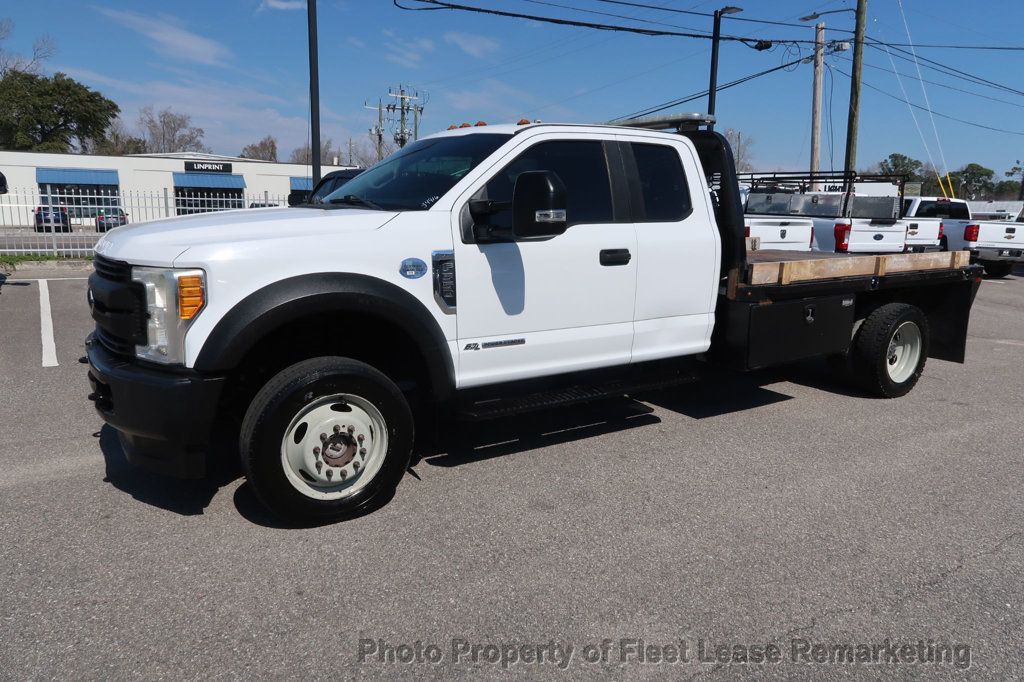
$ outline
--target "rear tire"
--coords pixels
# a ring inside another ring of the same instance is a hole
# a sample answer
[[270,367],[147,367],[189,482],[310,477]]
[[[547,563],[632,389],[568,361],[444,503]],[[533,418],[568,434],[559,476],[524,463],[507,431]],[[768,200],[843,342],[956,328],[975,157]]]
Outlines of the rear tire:
[[990,278],[1002,278],[1011,274],[1014,268],[1015,263],[1012,261],[988,261],[982,263],[986,273]]
[[245,415],[240,432],[240,447],[243,470],[255,493],[272,513],[290,522],[314,523],[352,516],[375,508],[389,500],[408,467],[414,438],[414,425],[410,407],[398,387],[385,375],[365,363],[343,357],[321,357],[296,363],[277,374],[254,397]]
[[920,309],[912,305],[901,303],[890,303],[877,308],[865,319],[854,340],[851,350],[852,365],[855,377],[867,391],[879,397],[893,398],[905,395],[913,389],[922,374],[928,356],[929,344],[929,329],[926,316]]

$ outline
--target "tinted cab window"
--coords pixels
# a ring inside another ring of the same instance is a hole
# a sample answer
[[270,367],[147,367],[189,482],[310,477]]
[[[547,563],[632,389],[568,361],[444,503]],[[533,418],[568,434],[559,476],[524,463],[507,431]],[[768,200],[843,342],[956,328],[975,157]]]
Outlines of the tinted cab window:
[[943,217],[947,218],[969,220],[970,218],[968,207],[966,203],[950,201],[921,201],[916,212],[916,217],[928,218]]
[[637,168],[645,212],[645,216],[641,219],[647,222],[673,222],[681,220],[690,212],[691,202],[684,171],[677,151],[672,147],[664,145],[632,143],[632,149]]
[[[557,174],[566,187],[567,199],[567,219],[570,225],[582,223],[606,223],[614,221],[608,170],[602,143],[598,141],[552,141],[540,143],[528,149],[498,172],[485,186],[485,198],[497,202],[511,202],[516,179],[524,171],[546,170]],[[491,224],[496,227],[511,227],[511,209],[500,211],[492,216]]]

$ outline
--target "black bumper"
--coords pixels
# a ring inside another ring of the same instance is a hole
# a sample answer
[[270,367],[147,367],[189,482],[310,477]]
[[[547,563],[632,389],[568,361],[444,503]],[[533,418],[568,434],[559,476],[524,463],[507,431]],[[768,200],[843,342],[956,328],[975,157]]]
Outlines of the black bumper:
[[202,478],[206,472],[206,452],[217,415],[217,408],[225,377],[207,376],[188,371],[152,368],[125,360],[111,353],[91,336],[86,343],[89,366],[90,397],[104,421],[118,431],[127,461],[155,472],[185,478]]

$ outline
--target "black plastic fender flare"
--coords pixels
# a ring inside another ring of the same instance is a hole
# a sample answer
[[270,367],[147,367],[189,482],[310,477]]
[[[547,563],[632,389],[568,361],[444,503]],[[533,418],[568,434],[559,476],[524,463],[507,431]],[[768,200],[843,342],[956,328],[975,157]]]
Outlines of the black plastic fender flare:
[[203,344],[194,367],[199,372],[224,372],[235,368],[255,345],[268,334],[295,320],[315,314],[352,313],[372,316],[395,325],[415,340],[424,357],[434,390],[441,396],[450,394],[455,385],[454,363],[444,335],[438,323],[424,305],[410,293],[393,284],[371,276],[348,273],[315,273],[284,279],[257,290],[243,299],[219,320]]

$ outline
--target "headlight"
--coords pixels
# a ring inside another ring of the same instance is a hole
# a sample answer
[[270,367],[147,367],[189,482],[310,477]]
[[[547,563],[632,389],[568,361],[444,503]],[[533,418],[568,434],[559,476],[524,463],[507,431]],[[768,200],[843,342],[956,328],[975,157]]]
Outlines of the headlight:
[[184,364],[184,343],[186,331],[205,304],[205,273],[200,269],[173,269],[146,267],[132,267],[132,279],[144,286],[148,317],[147,322],[147,345],[136,345],[136,354],[138,358],[165,364]]

